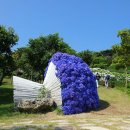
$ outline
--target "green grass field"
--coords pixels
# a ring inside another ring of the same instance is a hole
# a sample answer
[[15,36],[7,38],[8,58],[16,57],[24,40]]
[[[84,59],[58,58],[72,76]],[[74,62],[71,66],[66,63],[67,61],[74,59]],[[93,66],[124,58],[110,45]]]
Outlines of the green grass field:
[[[15,112],[13,108],[13,86],[11,85],[11,81],[9,78],[5,78],[7,79],[4,79],[3,84],[4,85],[0,86],[0,123],[12,124],[12,122],[16,122],[27,119],[30,120],[34,120],[36,124],[37,123],[44,122],[44,123],[49,120],[66,118],[72,120],[76,117],[72,116],[74,115],[70,116],[58,115],[57,116],[56,111],[47,113],[48,114],[30,114]],[[79,119],[87,116],[94,117],[102,115],[105,116],[113,116],[130,115],[130,110],[129,112],[130,104],[130,96],[129,96],[123,92],[115,88],[110,88],[106,89],[105,87],[101,86],[98,89],[98,91],[100,99],[100,107],[98,110],[89,112],[77,115]],[[89,115],[87,114],[89,113]]]

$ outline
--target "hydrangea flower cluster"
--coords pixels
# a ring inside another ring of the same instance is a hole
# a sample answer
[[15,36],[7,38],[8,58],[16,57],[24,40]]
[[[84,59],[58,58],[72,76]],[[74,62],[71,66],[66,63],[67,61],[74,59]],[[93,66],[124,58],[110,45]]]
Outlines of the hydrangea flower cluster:
[[53,62],[56,66],[57,71],[56,76],[60,79],[61,83],[61,87],[62,105],[62,109],[63,113],[67,115],[70,114],[74,114],[88,111],[99,107],[99,99],[97,91],[96,83],[96,79],[94,75],[85,62],[80,58],[73,55],[70,55],[66,53],[62,53],[58,52],[54,54],[50,60],[50,62]]

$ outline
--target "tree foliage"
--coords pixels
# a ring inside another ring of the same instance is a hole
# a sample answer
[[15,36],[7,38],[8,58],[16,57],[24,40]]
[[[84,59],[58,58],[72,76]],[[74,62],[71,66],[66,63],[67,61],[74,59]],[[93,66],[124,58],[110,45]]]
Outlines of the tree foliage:
[[112,52],[113,54],[112,50],[103,50],[105,51],[95,52],[94,52],[92,56],[92,60],[91,67],[95,67],[104,69],[108,69],[112,61]]
[[84,50],[86,51],[82,51],[78,53],[78,56],[81,58],[89,65],[93,62],[92,61],[93,52],[88,50]]
[[12,72],[14,65],[14,63],[12,57],[12,52],[11,48],[15,45],[16,45],[18,40],[18,36],[15,33],[13,29],[14,28],[8,27],[10,28],[3,27],[5,26],[0,25],[0,84],[2,83],[3,77],[11,72]]
[[121,43],[113,46],[113,51],[114,49],[115,53],[113,57],[113,61],[112,64],[114,64],[117,70],[118,69],[124,68],[125,69],[126,79],[126,85],[125,85],[127,88],[127,80],[128,66],[130,66],[130,30],[128,29],[123,29],[125,30],[120,30],[118,33],[118,37],[120,37],[121,41]]
[[121,29],[118,33],[118,37],[122,38],[121,39],[121,43],[119,44],[117,44],[112,47],[115,53],[114,52],[113,59],[113,64],[116,64],[121,66],[122,67],[127,68],[125,67],[130,65],[130,57],[129,59],[130,55],[130,30],[126,29],[122,30]]
[[59,51],[61,52],[65,52],[71,54],[76,54],[76,50],[75,52],[69,45],[64,42],[62,38],[59,37],[59,34],[55,33],[56,34],[51,34],[47,36],[41,36],[35,39],[30,39],[27,47],[25,48],[18,49],[14,54],[14,58],[17,64],[17,69],[22,70],[23,72],[23,76],[30,79],[35,80],[36,80],[37,77],[39,77],[39,79],[44,78],[42,77],[46,67],[49,61],[49,60],[53,54]]

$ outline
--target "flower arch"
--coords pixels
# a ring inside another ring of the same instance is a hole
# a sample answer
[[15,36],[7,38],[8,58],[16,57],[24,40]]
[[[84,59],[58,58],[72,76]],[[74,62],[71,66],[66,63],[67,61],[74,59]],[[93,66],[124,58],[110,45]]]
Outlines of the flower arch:
[[67,115],[69,114],[73,114],[85,112],[90,110],[95,109],[99,107],[99,99],[97,91],[96,83],[96,79],[95,76],[90,69],[86,63],[80,58],[70,54],[57,52],[57,53],[54,54],[50,60],[49,63],[52,62],[56,67],[56,76],[60,79],[61,85],[61,89],[62,105],[62,109],[63,113]]

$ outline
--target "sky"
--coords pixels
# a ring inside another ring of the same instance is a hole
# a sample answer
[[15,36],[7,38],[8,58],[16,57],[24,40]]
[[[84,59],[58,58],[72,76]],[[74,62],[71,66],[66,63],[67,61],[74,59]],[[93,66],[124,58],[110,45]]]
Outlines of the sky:
[[50,34],[59,33],[60,37],[74,49],[78,52],[85,50],[95,51],[99,51],[111,48],[115,43],[120,43],[120,39],[116,36],[118,31],[126,28],[130,28],[130,0],[0,0],[0,24],[6,26],[7,28],[11,26],[19,36],[19,40],[17,45],[13,49],[27,46],[28,42],[30,38],[36,38],[42,35],[44,36]]

